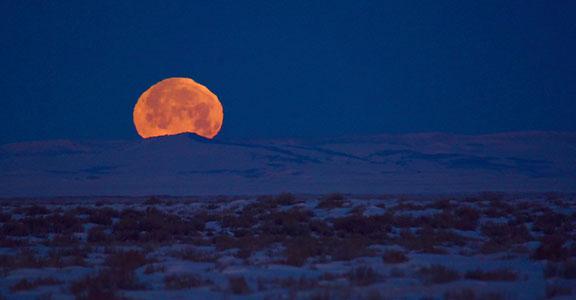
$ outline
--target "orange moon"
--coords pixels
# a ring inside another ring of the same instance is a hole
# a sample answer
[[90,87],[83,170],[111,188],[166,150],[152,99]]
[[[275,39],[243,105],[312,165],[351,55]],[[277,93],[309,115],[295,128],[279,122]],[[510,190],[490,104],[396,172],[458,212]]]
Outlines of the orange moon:
[[217,96],[204,86],[189,78],[168,78],[153,85],[140,96],[134,108],[133,115],[134,124],[139,135],[144,138],[187,133],[194,133],[200,136],[210,139],[217,135],[221,128],[223,120],[223,108]]

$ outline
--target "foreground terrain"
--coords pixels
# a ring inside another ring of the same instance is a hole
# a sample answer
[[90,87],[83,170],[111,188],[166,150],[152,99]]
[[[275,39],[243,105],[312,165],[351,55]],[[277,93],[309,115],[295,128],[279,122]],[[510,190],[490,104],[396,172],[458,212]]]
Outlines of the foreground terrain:
[[320,196],[283,194],[257,197],[198,197],[2,199],[0,215],[0,299],[210,299],[214,298],[287,299],[555,299],[573,299],[576,285],[576,196],[563,194],[507,194],[483,193],[476,195],[443,197],[437,196],[357,196],[334,194]]

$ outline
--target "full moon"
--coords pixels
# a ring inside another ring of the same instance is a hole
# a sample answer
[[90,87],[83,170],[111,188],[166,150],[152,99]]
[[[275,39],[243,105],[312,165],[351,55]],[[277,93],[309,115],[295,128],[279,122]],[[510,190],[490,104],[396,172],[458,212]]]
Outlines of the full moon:
[[134,108],[133,119],[138,134],[144,138],[185,133],[194,133],[200,136],[210,139],[217,135],[221,128],[223,120],[223,108],[217,96],[204,86],[189,78],[168,78],[153,85],[140,96]]

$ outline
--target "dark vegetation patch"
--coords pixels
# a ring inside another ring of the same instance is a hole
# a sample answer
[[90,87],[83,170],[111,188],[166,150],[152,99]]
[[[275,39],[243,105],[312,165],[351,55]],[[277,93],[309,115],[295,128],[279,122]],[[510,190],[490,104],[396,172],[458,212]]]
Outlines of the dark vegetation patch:
[[240,295],[244,294],[248,294],[251,293],[251,290],[243,276],[232,276],[234,277],[229,277],[229,290],[234,294]]
[[444,295],[443,299],[448,300],[499,300],[510,299],[503,294],[496,292],[485,292],[477,291],[471,288],[462,288],[464,289],[453,290],[447,291]]
[[361,266],[354,268],[349,272],[348,272],[347,276],[351,283],[358,286],[367,286],[375,283],[379,280],[379,276],[375,270],[369,266]]
[[197,287],[204,286],[211,284],[211,281],[203,279],[199,276],[191,274],[171,274],[173,275],[168,275],[164,277],[164,284],[167,289],[175,290],[182,289],[188,289]]
[[344,206],[346,202],[346,199],[344,195],[339,193],[333,193],[335,194],[330,194],[322,197],[319,201],[317,208],[323,209],[327,209],[340,208]]
[[406,256],[404,252],[395,250],[388,250],[383,254],[382,258],[384,263],[389,264],[395,264],[407,262],[409,260],[407,256]]
[[514,281],[518,279],[518,274],[515,272],[508,269],[500,269],[498,270],[489,271],[479,270],[475,270],[466,272],[465,277],[467,279],[483,281]]
[[563,262],[548,262],[544,269],[544,277],[546,278],[561,277],[567,279],[576,279],[576,261],[572,260],[568,260]]
[[423,267],[419,269],[417,273],[421,278],[424,283],[429,284],[442,284],[452,282],[460,279],[460,274],[456,271],[452,269],[446,267],[442,265],[435,264],[427,267]]
[[572,295],[573,290],[572,287],[558,284],[548,284],[545,291],[547,299],[551,299],[556,297],[567,296]]
[[62,284],[62,281],[49,277],[41,277],[43,278],[39,278],[31,280],[25,279],[27,278],[22,279],[10,287],[10,291],[15,292],[30,290],[34,289],[40,286],[53,285],[57,285]]

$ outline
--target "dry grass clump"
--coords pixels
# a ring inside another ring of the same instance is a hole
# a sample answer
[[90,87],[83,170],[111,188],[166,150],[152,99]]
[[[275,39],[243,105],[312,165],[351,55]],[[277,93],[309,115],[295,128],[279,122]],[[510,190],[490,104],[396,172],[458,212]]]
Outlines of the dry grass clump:
[[154,196],[152,196],[145,200],[144,204],[147,205],[158,205],[162,204],[162,200],[158,197]]
[[442,284],[455,281],[460,279],[460,275],[457,271],[450,269],[442,265],[435,264],[427,267],[423,267],[418,270],[417,275],[419,275],[424,283],[429,284]]
[[484,254],[488,254],[500,252],[505,252],[513,248],[514,245],[526,243],[533,240],[533,237],[525,224],[499,223],[488,222],[481,227],[481,233],[488,238],[480,248],[480,252]]
[[336,218],[332,220],[334,230],[337,236],[344,238],[359,235],[379,241],[387,240],[387,235],[391,230],[391,216],[389,215],[365,217],[361,215],[350,215],[344,217]]
[[286,206],[293,205],[297,203],[296,197],[293,194],[289,193],[282,193],[273,198],[274,203],[281,206]]
[[540,240],[540,244],[537,248],[532,255],[532,258],[536,260],[562,261],[566,260],[570,257],[571,253],[570,249],[565,245],[567,241],[566,237],[558,235],[549,235],[544,237]]
[[78,246],[72,247],[57,248],[49,252],[44,264],[47,266],[61,268],[69,266],[87,266],[86,259],[87,255],[92,251],[89,247],[83,247]]
[[427,208],[423,205],[417,204],[411,202],[401,201],[401,202],[391,207],[390,210],[395,211],[418,211],[426,209]]
[[8,222],[8,221],[12,219],[12,216],[11,215],[6,213],[0,212],[0,223]]
[[105,227],[101,226],[96,226],[98,227],[93,227],[88,230],[87,237],[87,241],[90,243],[98,244],[102,244],[109,243],[111,240],[111,236],[105,232]]
[[22,279],[10,287],[10,291],[13,292],[23,291],[28,290],[34,289],[40,286],[53,285],[58,285],[62,283],[62,281],[56,279],[51,277],[45,277],[41,278],[38,278],[33,280],[23,279]]
[[462,246],[466,244],[467,239],[453,231],[441,229],[434,229],[427,227],[425,227],[414,232],[407,230],[401,230],[399,237],[395,238],[395,243],[409,250],[423,253],[440,254],[445,254],[447,253],[445,249],[441,248],[443,246],[449,247],[454,246]]
[[123,289],[127,290],[144,289],[144,285],[137,281],[133,272],[118,272],[117,270],[110,268],[106,268],[94,275],[89,275],[71,283],[70,288],[70,292],[74,295],[76,299],[82,300],[117,299],[123,299],[125,298],[119,295],[119,290]]
[[20,248],[24,247],[29,246],[29,242],[25,239],[11,238],[4,236],[0,236],[0,247],[9,248]]
[[328,209],[339,208],[343,207],[346,201],[346,199],[344,195],[339,193],[332,193],[334,194],[329,194],[322,197],[319,202],[317,206],[317,208],[324,209]]
[[34,205],[28,206],[15,209],[14,212],[27,215],[28,216],[32,216],[45,215],[50,213],[50,210],[43,206],[38,205]]
[[293,208],[289,210],[281,212],[274,212],[267,215],[263,219],[259,228],[262,234],[280,236],[281,238],[288,237],[293,237],[310,236],[310,229],[309,222],[312,216],[310,211],[297,208]]
[[156,243],[168,242],[174,240],[180,240],[199,235],[199,231],[203,230],[205,225],[203,221],[195,218],[185,219],[175,215],[165,213],[155,208],[149,208],[142,212],[131,209],[125,209],[120,214],[120,219],[116,222],[112,228],[112,234],[115,240],[121,242],[129,242]]
[[574,223],[571,221],[569,216],[564,214],[554,212],[550,210],[548,210],[541,215],[537,217],[533,225],[533,230],[537,232],[541,232],[547,235],[558,234],[563,234],[571,232],[574,228]]
[[556,297],[572,295],[572,288],[568,286],[564,286],[556,284],[548,284],[550,285],[546,285],[546,297],[547,299],[551,299]]
[[291,277],[283,278],[257,278],[257,287],[258,291],[262,291],[267,290],[271,288],[279,288],[288,289],[292,291],[297,290],[302,290],[311,289],[319,286],[319,278],[309,278],[302,276],[298,278]]
[[286,258],[284,263],[289,265],[296,266],[301,266],[305,264],[309,258],[319,256],[323,256],[327,254],[326,244],[321,241],[321,240],[313,238],[301,238],[285,242],[285,249],[284,254]]
[[451,291],[447,291],[444,295],[444,300],[500,300],[509,299],[506,296],[496,292],[478,293],[474,290],[470,288],[465,288],[457,290]]
[[191,274],[175,274],[171,275],[164,276],[164,282],[166,290],[167,289],[175,290],[180,289],[188,289],[196,287],[205,286],[211,284],[211,281],[203,279],[199,276]]
[[217,255],[215,253],[205,250],[201,250],[192,248],[188,248],[180,251],[175,252],[174,255],[179,258],[185,260],[196,262],[213,262],[217,259]]
[[561,277],[567,279],[576,279],[576,261],[572,260],[568,260],[562,263],[550,262],[547,263],[544,269],[544,278]]
[[426,206],[426,208],[430,208],[443,210],[447,210],[452,209],[455,205],[449,200],[451,199],[439,199],[432,202],[432,203]]
[[11,270],[23,268],[41,268],[50,267],[61,268],[69,266],[74,266],[78,265],[82,266],[86,266],[84,259],[87,253],[87,249],[83,249],[79,247],[74,247],[70,248],[57,248],[59,249],[49,251],[47,255],[38,255],[34,249],[28,248],[21,248],[16,255],[0,255],[0,273],[6,273]]
[[252,292],[251,291],[244,277],[242,276],[232,276],[234,277],[229,277],[229,290],[234,294],[240,295],[244,294],[248,294]]
[[467,279],[485,281],[516,281],[518,278],[518,274],[515,272],[508,269],[502,269],[490,271],[479,270],[475,270],[466,272],[465,277]]
[[76,299],[119,299],[118,290],[125,290],[146,289],[145,285],[138,281],[134,272],[135,269],[152,262],[147,258],[143,252],[132,250],[124,251],[111,252],[106,259],[104,263],[105,268],[101,269],[97,274],[87,276],[71,284],[70,291],[75,295]]
[[48,246],[57,247],[69,247],[77,245],[81,242],[80,241],[74,234],[70,233],[65,233],[67,234],[56,234],[49,240],[44,243]]
[[480,213],[478,209],[471,207],[467,206],[463,206],[456,209],[454,215],[456,218],[454,222],[454,228],[461,230],[476,231],[478,225],[478,221],[480,217]]
[[143,252],[132,250],[127,251],[123,251],[113,252],[108,255],[104,264],[119,271],[132,271],[137,268],[151,262],[146,256]]
[[514,224],[500,223],[488,222],[483,224],[481,228],[481,233],[486,236],[490,239],[497,242],[512,244],[519,243],[524,243],[533,240],[533,238],[525,224]]
[[35,216],[28,216],[18,220],[11,219],[4,223],[0,231],[1,234],[5,236],[17,236],[21,237],[26,236],[31,236],[44,237],[50,233],[57,234],[66,234],[79,232],[83,231],[82,222],[83,221],[71,213],[59,214],[61,213],[56,213],[49,215]]
[[119,216],[119,212],[111,208],[100,208],[98,209],[93,209],[88,212],[88,222],[96,224],[105,226],[109,226],[112,224],[113,218],[115,218]]
[[144,270],[144,274],[149,275],[149,274],[158,273],[163,273],[166,271],[166,267],[164,265],[160,264],[149,264],[148,266],[147,264]]
[[369,266],[360,266],[353,269],[346,274],[351,283],[358,286],[367,286],[377,282],[380,276]]
[[404,252],[396,250],[388,250],[386,251],[385,251],[382,257],[384,263],[389,264],[397,264],[407,262],[409,259],[405,254]]
[[343,239],[335,238],[319,238],[303,237],[290,240],[284,242],[285,248],[285,255],[286,259],[284,263],[295,266],[301,266],[305,264],[308,259],[315,257],[325,259],[329,257],[331,260],[342,261],[347,261],[359,257],[373,255],[373,252],[368,249],[369,241],[360,237]]

